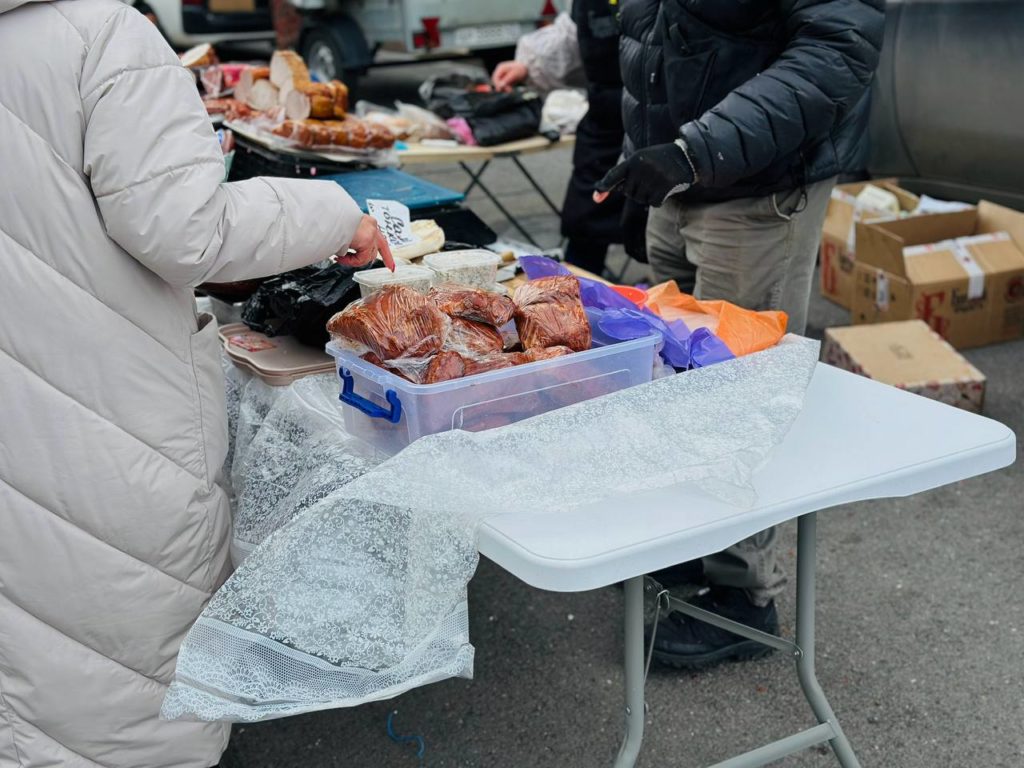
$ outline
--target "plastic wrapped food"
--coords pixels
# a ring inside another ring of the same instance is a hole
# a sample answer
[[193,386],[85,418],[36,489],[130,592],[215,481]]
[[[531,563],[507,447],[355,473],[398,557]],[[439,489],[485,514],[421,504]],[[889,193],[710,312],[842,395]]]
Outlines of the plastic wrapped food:
[[452,327],[445,348],[465,354],[472,357],[484,356],[502,352],[504,344],[503,338],[496,328],[488,324],[457,317],[452,319]]
[[327,327],[332,336],[342,345],[365,352],[373,352],[381,361],[388,362],[400,357],[428,357],[440,351],[448,336],[451,326],[451,319],[439,310],[435,304],[423,295],[406,286],[388,286],[367,299],[355,302],[331,318]]
[[435,355],[427,367],[421,383],[432,384],[462,378],[465,374],[466,359],[456,351],[446,350]]
[[486,323],[499,328],[512,319],[516,307],[509,298],[498,294],[459,285],[446,284],[433,288],[428,295],[446,315]]
[[465,375],[469,376],[487,372],[509,368],[521,364],[525,361],[521,353],[499,353],[487,355],[476,359],[466,361],[465,366]]
[[382,126],[374,126],[350,116],[340,120],[296,120],[286,119],[271,130],[273,134],[289,141],[302,148],[325,147],[343,147],[362,150],[369,149],[387,149],[394,145],[394,136]]
[[399,264],[393,272],[385,267],[365,270],[356,274],[355,279],[360,288],[362,298],[367,298],[378,292],[388,285],[403,285],[425,295],[430,288],[433,273],[428,269],[414,265]]
[[482,249],[469,249],[443,252],[428,255],[424,257],[424,264],[436,272],[440,283],[450,283],[483,290],[493,290],[496,284],[498,266],[502,258],[496,253]]
[[522,355],[522,361],[518,364],[536,362],[555,358],[567,355],[572,354],[573,350],[565,346],[556,346],[545,348],[533,348],[517,354]]
[[516,289],[512,299],[515,306],[515,322],[520,340],[526,350],[541,348],[564,346],[574,351],[584,351],[591,347],[591,331],[589,322],[581,300],[579,283],[575,277],[557,276],[538,279],[525,284]]

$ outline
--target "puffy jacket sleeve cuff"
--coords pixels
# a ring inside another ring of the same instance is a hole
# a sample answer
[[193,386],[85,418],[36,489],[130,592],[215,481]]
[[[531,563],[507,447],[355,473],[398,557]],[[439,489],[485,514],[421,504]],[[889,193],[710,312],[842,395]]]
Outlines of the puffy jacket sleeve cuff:
[[357,204],[341,186],[331,181],[321,181],[273,178],[261,179],[272,188],[281,202],[284,227],[281,246],[281,261],[279,271],[288,271],[322,260],[348,248],[363,215]]
[[711,151],[702,133],[694,121],[683,125],[679,132],[682,139],[686,146],[685,151],[687,158],[696,177],[696,184],[705,187],[714,187],[714,164],[712,160]]

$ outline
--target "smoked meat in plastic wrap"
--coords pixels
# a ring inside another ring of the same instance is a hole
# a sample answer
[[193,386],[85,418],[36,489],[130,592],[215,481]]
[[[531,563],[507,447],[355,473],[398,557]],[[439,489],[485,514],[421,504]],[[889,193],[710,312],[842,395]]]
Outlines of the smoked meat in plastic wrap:
[[521,354],[523,359],[520,364],[536,362],[555,358],[567,355],[572,354],[573,350],[566,346],[555,346],[544,348],[532,348],[527,350]]
[[347,347],[374,353],[381,361],[388,362],[400,357],[428,357],[439,352],[447,339],[451,328],[451,320],[427,297],[405,286],[389,286],[364,300],[355,302],[331,318],[327,327],[332,336]]
[[422,383],[431,384],[462,378],[465,374],[466,359],[456,351],[447,350],[439,353],[432,358],[426,370]]
[[574,351],[584,351],[590,348],[592,339],[590,325],[582,304],[578,279],[570,276],[557,276],[534,280],[517,288],[512,299],[515,306],[515,323],[524,349],[565,346]]
[[496,293],[450,284],[446,284],[431,289],[428,295],[442,311],[450,316],[485,323],[500,328],[512,319],[516,307],[509,298]]
[[523,353],[505,353],[500,352],[475,359],[466,361],[465,368],[465,375],[468,376],[509,368],[521,364],[525,361]]
[[454,317],[452,321],[452,327],[445,348],[458,352],[470,357],[478,357],[502,352],[504,345],[504,340],[500,332],[490,324]]

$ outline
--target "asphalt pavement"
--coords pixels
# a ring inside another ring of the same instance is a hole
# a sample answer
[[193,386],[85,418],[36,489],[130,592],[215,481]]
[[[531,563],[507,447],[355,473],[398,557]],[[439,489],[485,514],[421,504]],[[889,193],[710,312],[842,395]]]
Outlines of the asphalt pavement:
[[[1016,768],[1024,765],[1024,482],[1024,463],[1009,469],[905,499],[863,502],[819,515],[818,608],[818,676],[864,766],[912,768],[961,767]],[[622,733],[622,592],[616,586],[574,595],[535,590],[484,560],[469,589],[471,638],[476,648],[475,680],[451,680],[407,693],[392,701],[236,727],[234,741],[243,765],[253,768],[403,767],[502,768],[610,765]],[[777,655],[762,661],[733,664],[694,675],[653,667],[647,686],[647,730],[640,766],[702,767],[814,724],[797,684],[792,662]],[[1024,435],[1024,341],[967,351],[966,356],[989,378],[985,413]],[[484,178],[547,248],[559,245],[558,223],[509,160],[497,160]],[[525,158],[526,165],[555,200],[562,196],[572,163],[569,151],[559,150]],[[363,87],[371,99],[410,98],[425,68],[385,70],[368,78]],[[847,313],[814,294],[809,334],[819,338],[826,327],[849,324]],[[467,181],[459,168],[418,165],[414,173],[460,191]],[[837,765],[827,749],[815,748],[778,762],[780,766],[816,767]],[[500,234],[509,225],[478,190],[466,202]],[[422,736],[425,748],[422,762],[411,745],[391,742],[385,730],[391,712],[397,733]],[[778,603],[783,633],[793,632],[794,586],[792,579]],[[795,524],[785,525],[782,550],[790,575],[795,572]],[[626,277],[643,280],[645,268],[632,263]],[[622,268],[622,252],[609,258],[614,270]]]

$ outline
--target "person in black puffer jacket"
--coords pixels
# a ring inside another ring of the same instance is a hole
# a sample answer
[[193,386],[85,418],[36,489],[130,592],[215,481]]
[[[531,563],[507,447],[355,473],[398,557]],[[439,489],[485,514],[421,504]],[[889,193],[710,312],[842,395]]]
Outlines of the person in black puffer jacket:
[[[567,238],[566,261],[598,274],[602,273],[609,244],[627,241],[627,251],[632,255],[642,255],[644,234],[642,218],[637,229],[636,206],[620,197],[598,206],[592,198],[593,188],[620,159],[624,137],[621,106],[622,86],[618,57],[619,41],[618,11],[634,0],[573,0],[569,12],[558,17],[553,25],[524,36],[519,41],[515,60],[499,64],[494,73],[495,87],[502,89],[525,82],[543,92],[557,88],[586,86],[588,110],[577,127],[573,158],[573,168],[562,209],[562,234]],[[624,230],[623,217],[628,224]]]
[[[790,332],[804,333],[821,228],[836,175],[863,169],[871,82],[879,57],[883,34],[884,0],[635,0],[621,14],[620,63],[623,77],[624,159],[598,183],[595,201],[604,201],[613,190],[651,208],[646,234],[648,259],[658,281],[673,279],[701,299],[723,299],[756,310],[773,309],[788,312]],[[699,605],[769,632],[778,631],[774,599],[786,580],[776,558],[776,530],[769,529],[701,562],[708,589],[696,600]],[[701,668],[724,660],[760,656],[767,648],[674,612],[659,622],[654,648],[655,658],[677,667]],[[693,567],[654,574],[667,586],[683,581]]]

